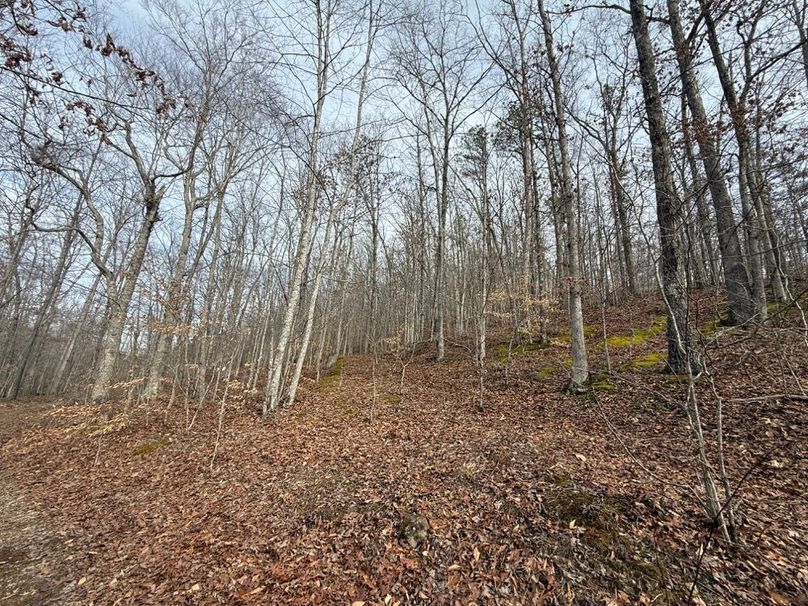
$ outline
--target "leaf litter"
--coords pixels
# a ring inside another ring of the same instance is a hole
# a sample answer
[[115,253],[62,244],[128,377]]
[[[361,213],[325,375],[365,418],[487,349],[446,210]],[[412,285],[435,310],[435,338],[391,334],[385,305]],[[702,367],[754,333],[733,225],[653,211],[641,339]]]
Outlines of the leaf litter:
[[[604,375],[610,387],[587,397],[563,393],[569,357],[563,343],[531,349],[511,358],[508,374],[501,359],[489,360],[485,407],[476,407],[477,375],[466,344],[456,342],[443,363],[435,364],[425,349],[408,368],[403,393],[399,386],[400,370],[394,358],[381,357],[376,368],[376,390],[366,356],[345,357],[340,380],[322,386],[307,378],[296,406],[262,420],[255,394],[240,394],[226,413],[219,447],[211,467],[219,414],[213,405],[187,430],[184,412],[159,400],[111,415],[108,408],[64,402],[40,409],[2,444],[2,476],[44,525],[38,534],[52,536],[47,586],[39,595],[61,604],[547,604],[805,604],[808,593],[808,507],[805,497],[807,433],[805,403],[779,398],[748,401],[751,396],[785,393],[778,362],[784,340],[727,331],[706,337],[718,393],[724,398],[725,438],[732,481],[738,486],[739,542],[728,546],[716,538],[688,487],[697,485],[686,417],[681,407],[686,386],[655,368],[628,362],[664,349],[664,335],[656,331],[626,347],[599,347],[597,330],[589,334],[592,366],[604,369],[607,348],[614,373]],[[631,326],[653,326],[661,312],[657,303],[640,301],[608,310],[609,337],[631,334]],[[716,400],[706,384],[698,384],[708,436],[715,440]],[[795,341],[790,362],[798,377],[808,377],[808,357]],[[29,405],[15,402],[0,415]]]

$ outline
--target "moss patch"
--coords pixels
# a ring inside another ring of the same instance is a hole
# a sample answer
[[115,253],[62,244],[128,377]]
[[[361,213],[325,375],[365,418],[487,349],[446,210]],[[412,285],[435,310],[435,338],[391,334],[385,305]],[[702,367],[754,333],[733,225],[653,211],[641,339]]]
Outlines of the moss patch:
[[641,346],[653,337],[663,333],[666,329],[667,325],[667,317],[664,315],[657,316],[649,327],[634,331],[630,334],[613,335],[607,338],[607,344],[610,348],[633,347]]
[[358,411],[356,406],[349,402],[345,402],[340,400],[335,402],[336,408],[340,411],[342,415],[349,418],[353,418],[358,415]]
[[159,448],[169,443],[169,440],[165,437],[161,437],[161,438],[149,441],[142,445],[134,449],[134,454],[138,456],[145,456],[150,454],[154,452]]
[[[551,342],[552,344],[561,345],[571,344],[571,334],[564,334],[559,336],[552,339]],[[593,325],[585,325],[583,330],[585,339],[591,339],[594,335],[595,337],[596,329]]]
[[716,333],[720,328],[730,326],[732,325],[732,319],[729,313],[726,313],[696,328],[698,332],[706,336]]
[[321,389],[327,388],[333,385],[339,381],[342,375],[345,364],[345,361],[343,357],[338,357],[334,363],[320,380],[317,386]]
[[617,391],[617,387],[612,383],[610,377],[604,374],[594,373],[590,376],[590,386],[594,391],[604,393],[613,393]]
[[552,376],[556,369],[553,365],[546,365],[539,368],[534,374],[534,378],[537,380],[546,380]]
[[628,362],[628,367],[637,369],[654,367],[664,363],[665,359],[664,354],[660,352],[652,352]]
[[799,304],[804,310],[807,302],[804,296],[795,301],[781,303],[777,302],[767,303],[767,316],[775,322],[795,321],[801,320],[801,314],[800,309],[797,304]]
[[[537,342],[519,344],[512,347],[510,351],[512,357],[516,357],[527,353],[541,350],[549,347],[550,343],[537,341]],[[501,344],[494,347],[493,352],[497,357],[500,362],[508,362],[508,353],[509,347],[507,343],[505,344]]]
[[551,519],[568,526],[574,521],[577,525],[603,531],[614,530],[619,527],[619,517],[626,507],[618,498],[601,496],[576,486],[567,478],[562,476],[552,478],[555,486],[544,493],[542,502],[545,513]]
[[[671,574],[668,564],[635,534],[629,522],[634,515],[628,500],[617,497],[598,494],[577,485],[568,478],[562,476],[549,478],[553,484],[544,492],[542,501],[543,511],[548,518],[578,534],[580,547],[572,546],[572,551],[577,552],[577,556],[602,566],[603,579],[615,589],[625,591],[636,602],[643,593],[651,599],[651,603],[678,604],[687,596],[687,586],[675,587],[676,576]],[[618,585],[616,579],[633,578],[631,585],[622,582]]]

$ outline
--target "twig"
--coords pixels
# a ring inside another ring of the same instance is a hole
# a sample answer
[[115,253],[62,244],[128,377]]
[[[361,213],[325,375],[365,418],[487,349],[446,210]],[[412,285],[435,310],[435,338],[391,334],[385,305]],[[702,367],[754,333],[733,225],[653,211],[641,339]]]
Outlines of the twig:
[[729,401],[735,403],[744,403],[777,400],[808,401],[808,396],[796,394],[774,394],[754,397],[730,399]]
[[[609,420],[602,408],[596,394],[593,389],[594,401],[598,410],[607,426],[620,445],[629,457],[645,472],[654,479],[660,482],[686,491],[695,493],[690,485],[673,482],[661,477],[646,467],[631,451],[625,443]],[[703,505],[699,499],[699,505]]]

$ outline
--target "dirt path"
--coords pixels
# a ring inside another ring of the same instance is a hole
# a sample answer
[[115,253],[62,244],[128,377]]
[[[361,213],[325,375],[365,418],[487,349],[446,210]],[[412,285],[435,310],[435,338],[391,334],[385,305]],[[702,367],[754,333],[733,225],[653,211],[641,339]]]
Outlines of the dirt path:
[[[6,477],[0,457],[0,606],[19,606],[68,603],[68,596],[57,581],[57,569],[62,569],[66,562],[63,548],[65,540],[55,529],[45,513],[27,499],[23,493]],[[0,408],[0,446],[20,429],[36,422],[51,405],[37,403],[1,403]]]

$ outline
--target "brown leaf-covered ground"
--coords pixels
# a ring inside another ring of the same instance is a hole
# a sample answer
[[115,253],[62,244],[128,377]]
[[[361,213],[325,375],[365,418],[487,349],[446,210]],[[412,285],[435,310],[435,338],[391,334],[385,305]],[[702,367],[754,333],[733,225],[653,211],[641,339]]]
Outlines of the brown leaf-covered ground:
[[[397,358],[349,357],[318,383],[309,378],[296,405],[262,420],[256,413],[259,396],[230,386],[217,446],[220,403],[211,403],[189,429],[184,403],[160,401],[126,410],[65,402],[18,402],[0,406],[0,511],[0,604],[500,604],[808,604],[808,503],[806,495],[808,435],[806,401],[791,398],[749,399],[778,394],[801,395],[808,384],[808,352],[799,330],[772,327],[755,332],[715,326],[716,301],[704,294],[694,317],[724,408],[726,458],[736,495],[739,537],[734,545],[724,544],[699,506],[695,460],[683,405],[687,381],[661,372],[664,356],[659,303],[642,298],[606,311],[608,347],[604,347],[600,311],[593,308],[587,316],[591,362],[601,372],[588,396],[565,395],[569,347],[559,328],[550,346],[515,348],[506,376],[507,346],[490,347],[485,406],[478,407],[476,372],[467,342],[454,343],[445,362],[436,364],[425,347],[407,368],[402,392]],[[708,439],[715,447],[717,401],[707,376],[696,383]]]

